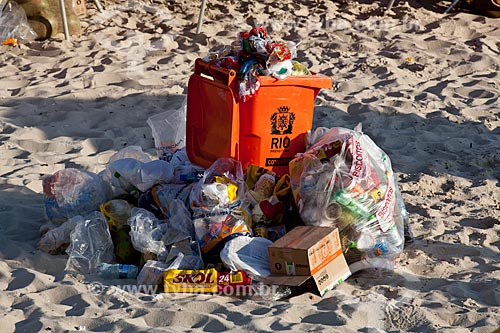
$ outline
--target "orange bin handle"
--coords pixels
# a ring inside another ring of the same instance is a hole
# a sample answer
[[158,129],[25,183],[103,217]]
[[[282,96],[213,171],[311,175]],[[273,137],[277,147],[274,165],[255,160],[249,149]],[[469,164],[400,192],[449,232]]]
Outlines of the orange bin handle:
[[194,73],[198,75],[202,74],[207,75],[213,78],[218,81],[221,81],[224,85],[230,86],[233,82],[236,77],[236,70],[228,69],[216,66],[213,64],[206,62],[199,58],[195,62],[195,66]]

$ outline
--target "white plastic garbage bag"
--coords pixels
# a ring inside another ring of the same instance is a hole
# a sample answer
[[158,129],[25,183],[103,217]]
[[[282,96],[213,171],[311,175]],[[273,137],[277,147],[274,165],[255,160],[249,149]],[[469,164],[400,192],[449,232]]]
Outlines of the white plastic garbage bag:
[[255,280],[270,276],[268,248],[272,243],[270,240],[260,237],[254,237],[240,236],[234,238],[226,243],[220,254],[221,259],[225,266],[232,271],[243,270]]

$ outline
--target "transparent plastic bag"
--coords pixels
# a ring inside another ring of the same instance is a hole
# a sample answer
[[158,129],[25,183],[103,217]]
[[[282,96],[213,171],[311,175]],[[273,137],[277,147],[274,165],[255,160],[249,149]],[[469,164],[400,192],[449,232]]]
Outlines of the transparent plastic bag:
[[199,166],[192,164],[189,160],[185,147],[177,150],[173,153],[171,158],[168,162],[169,169],[168,172],[168,176],[165,181],[165,183],[176,184],[185,184],[199,181],[203,176],[205,169]]
[[165,224],[167,227],[162,238],[163,242],[168,245],[178,242],[189,237],[194,239],[195,235],[195,231],[193,222],[191,218],[191,215],[184,203],[181,200],[175,199],[170,202],[169,207],[169,214],[167,223]]
[[113,199],[101,205],[100,208],[101,213],[108,219],[108,223],[111,229],[118,229],[128,224],[127,222],[131,215],[132,207],[126,200],[120,199]]
[[169,269],[204,269],[204,264],[203,260],[201,256],[201,251],[198,242],[191,237],[185,238],[170,245],[169,254],[165,262],[169,264]]
[[52,229],[43,234],[39,242],[39,249],[45,252],[50,253],[56,253],[60,250],[62,250],[69,245],[71,233],[79,222],[84,222],[84,217],[77,215],[68,220],[59,226]]
[[[115,198],[119,196],[126,195],[138,196],[140,192],[145,191],[155,184],[155,179],[151,180],[151,178],[158,177],[157,174],[161,174],[162,168],[155,165],[151,165],[146,172],[141,171],[144,165],[153,161],[142,150],[141,146],[130,146],[120,150],[111,156],[106,167],[99,175],[111,186]],[[151,177],[148,173],[149,169],[153,175]]]
[[84,221],[76,225],[70,236],[71,242],[66,252],[69,256],[65,270],[68,271],[77,271],[86,274],[90,274],[97,273],[98,267],[101,263],[110,263],[114,262],[114,248],[106,219],[100,212],[95,212],[85,217]]
[[137,197],[142,193],[147,191],[155,185],[167,182],[170,176],[170,168],[167,162],[159,160],[144,163],[132,158],[123,158],[125,159],[116,160],[108,164],[102,174],[102,178],[111,185],[114,197],[125,195],[130,195]]
[[197,238],[203,253],[207,253],[210,251],[218,252],[226,242],[238,236],[251,235],[251,230],[243,217],[234,211],[229,211],[220,215],[201,217],[194,219],[194,224]]
[[70,218],[77,215],[85,216],[94,211],[99,210],[99,206],[103,203],[111,199],[111,191],[107,183],[102,180],[98,175],[90,172],[72,168],[69,168],[58,171],[52,175],[45,177],[42,182],[44,197],[44,204],[46,216],[48,220],[57,225],[61,224]]
[[230,158],[219,158],[206,170],[202,179],[196,184],[191,192],[190,199],[196,236],[203,253],[207,253],[212,250],[218,254],[224,243],[232,238],[241,235],[251,235],[251,216],[243,202],[247,188],[243,175],[241,163]]
[[143,162],[134,158],[127,157],[120,159],[115,159],[111,161],[101,175],[103,179],[111,185],[115,197],[117,196],[129,194],[136,196],[147,191],[156,185],[163,184],[185,184],[198,181],[202,176],[204,169],[194,165],[188,161],[185,151],[179,150],[169,162],[162,160],[158,160]]
[[124,148],[123,148],[111,156],[108,162],[109,163],[111,163],[118,160],[127,158],[131,158],[137,160],[142,163],[146,163],[152,161],[150,157],[147,154],[143,152],[142,147],[135,145],[131,145],[133,146],[128,146]]
[[194,211],[194,215],[202,215],[208,211],[221,210],[225,210],[240,204],[247,191],[247,187],[244,178],[241,162],[235,160],[230,158],[219,158],[205,171],[202,179],[196,184],[191,193],[190,197],[191,207]]
[[159,159],[167,161],[171,160],[174,153],[179,149],[185,146],[186,129],[187,100],[187,96],[179,109],[172,109],[150,117],[147,120],[147,124],[151,127],[153,137],[155,141],[155,145]]
[[165,222],[157,219],[153,213],[141,208],[132,208],[132,214],[128,221],[131,228],[130,234],[133,246],[138,251],[144,253],[148,253],[148,252],[156,254],[160,258],[165,258],[167,254],[166,248],[162,238],[164,234],[160,225]]
[[142,268],[137,278],[137,286],[150,285],[161,285],[163,282],[163,277],[164,273],[168,270],[169,265],[159,261],[148,260]]
[[309,137],[310,148],[290,163],[292,191],[303,222],[308,225],[339,227],[343,250],[349,263],[365,262],[364,266],[390,268],[395,258],[402,252],[404,243],[404,222],[402,211],[404,207],[397,185],[389,157],[366,135],[361,132],[360,125],[354,131],[342,128],[319,129]]
[[191,183],[192,184],[164,184],[156,186],[151,190],[152,196],[154,203],[161,211],[161,212],[165,218],[172,214],[169,210],[170,209],[170,205],[174,200],[178,200],[182,202],[184,206],[189,207],[189,200],[191,192],[195,184]]
[[0,0],[0,44],[10,38],[22,41],[28,41],[36,39],[37,36],[34,30],[29,26],[25,11],[19,4],[13,1],[4,0]]
[[114,199],[107,202],[100,206],[100,211],[107,219],[114,247],[117,264],[132,264],[136,265],[140,264],[141,254],[133,246],[130,234],[131,227],[127,224],[132,212],[133,206],[129,204],[126,200],[118,199]]
[[268,248],[272,243],[270,240],[260,237],[249,237],[241,236],[232,239],[226,243],[220,254],[221,260],[228,269],[232,271],[242,270],[251,276],[253,280],[259,280],[270,275]]
[[204,269],[204,264],[202,259],[201,256],[189,255],[184,255],[183,253],[179,253],[173,262],[169,265],[168,270],[174,269],[179,270],[193,270]]

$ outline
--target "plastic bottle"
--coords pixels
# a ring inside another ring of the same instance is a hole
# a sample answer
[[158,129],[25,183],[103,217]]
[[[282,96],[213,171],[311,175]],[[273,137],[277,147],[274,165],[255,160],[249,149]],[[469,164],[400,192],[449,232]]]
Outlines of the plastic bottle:
[[98,268],[98,275],[103,278],[110,279],[135,279],[137,276],[139,271],[138,267],[134,265],[118,264],[113,264],[101,263]]
[[347,192],[342,190],[338,190],[334,195],[335,201],[355,214],[366,219],[373,219],[374,217],[370,209],[372,204],[374,204],[374,200],[370,197],[366,198],[365,202],[357,201],[354,196]]
[[373,251],[368,252],[369,257],[377,257],[390,258],[388,259],[394,258],[402,251],[401,244],[400,246],[396,246],[392,244],[390,240],[384,237],[383,237],[379,239],[373,247]]

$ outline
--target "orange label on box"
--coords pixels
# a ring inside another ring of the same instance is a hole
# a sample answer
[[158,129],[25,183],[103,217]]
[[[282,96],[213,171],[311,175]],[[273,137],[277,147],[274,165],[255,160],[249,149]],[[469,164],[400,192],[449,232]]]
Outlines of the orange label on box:
[[319,265],[327,259],[331,254],[335,252],[334,245],[331,238],[325,238],[319,242],[312,248],[310,249],[308,254],[309,258],[309,262],[311,270],[315,269]]
[[342,254],[342,249],[340,249],[336,252],[335,253],[331,253],[326,257],[323,260],[318,266],[311,270],[311,275],[313,275],[315,274],[328,265],[329,263]]

